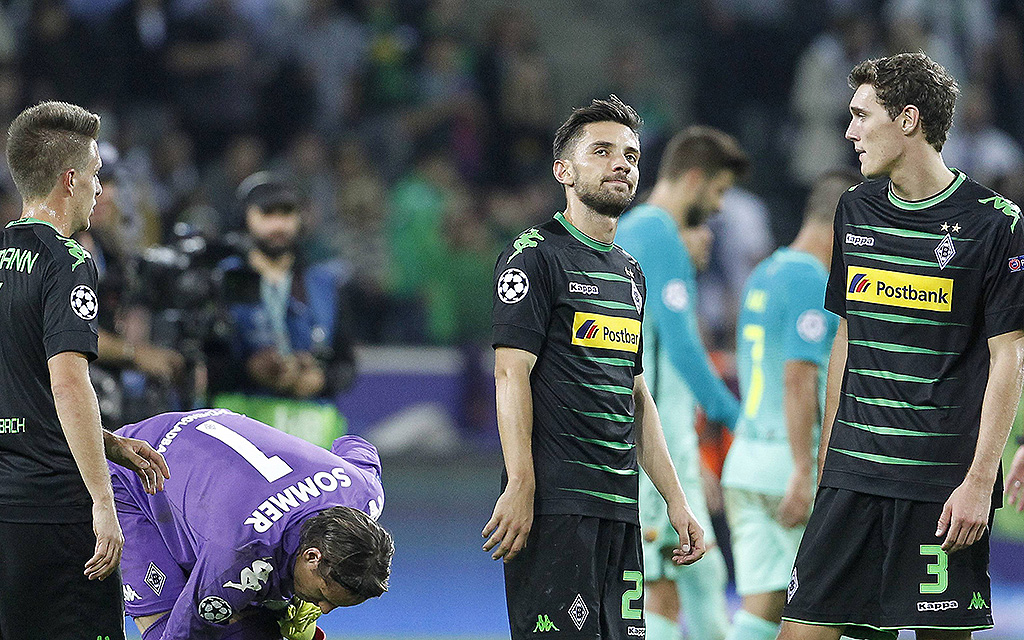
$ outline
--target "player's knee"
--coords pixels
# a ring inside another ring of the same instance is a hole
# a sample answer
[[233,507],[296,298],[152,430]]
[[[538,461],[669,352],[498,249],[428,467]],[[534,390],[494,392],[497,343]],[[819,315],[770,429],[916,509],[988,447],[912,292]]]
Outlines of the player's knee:
[[679,616],[679,601],[675,583],[669,580],[659,579],[644,584],[645,609],[672,620],[677,620]]

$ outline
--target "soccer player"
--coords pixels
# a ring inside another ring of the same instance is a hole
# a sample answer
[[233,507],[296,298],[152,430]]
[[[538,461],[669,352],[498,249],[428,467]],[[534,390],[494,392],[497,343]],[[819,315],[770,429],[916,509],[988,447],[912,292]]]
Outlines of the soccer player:
[[791,246],[779,249],[755,268],[745,286],[737,328],[737,361],[743,404],[734,439],[725,462],[722,481],[736,572],[737,590],[744,600],[734,619],[728,640],[772,640],[778,632],[787,587],[800,538],[809,515],[814,493],[815,454],[824,403],[826,367],[838,320],[822,308],[832,248],[832,223],[838,200],[848,188],[861,182],[857,173],[850,170],[828,173],[817,180],[808,198],[800,230]]
[[149,442],[165,455],[175,474],[161,494],[147,495],[134,477],[112,465],[114,493],[125,532],[122,578],[126,610],[135,620],[145,640],[211,639],[262,640],[278,639],[309,640],[315,632],[315,617],[336,607],[353,606],[386,592],[393,546],[391,536],[375,522],[385,503],[376,448],[355,435],[337,438],[329,451],[225,408],[186,412],[161,414],[121,429],[119,433]]
[[716,546],[701,480],[702,473],[695,427],[696,405],[702,407],[710,419],[734,428],[739,411],[738,401],[713,370],[701,340],[697,319],[697,267],[706,267],[712,237],[705,223],[720,207],[724,192],[746,171],[750,160],[733,137],[713,128],[693,126],[677,134],[667,145],[650,199],[624,216],[618,230],[618,242],[642,264],[650,292],[644,326],[644,369],[662,420],[666,442],[684,491],[705,534],[708,551],[702,563],[679,567],[669,561],[674,538],[653,484],[643,473],[640,479],[640,517],[643,535],[648,640],[670,640],[678,637],[680,599],[692,637],[702,640],[722,640],[729,629],[725,596],[727,573],[721,550]]
[[493,309],[497,415],[505,464],[504,489],[482,534],[494,559],[504,558],[507,603],[513,640],[558,630],[560,637],[610,640],[644,636],[642,561],[637,506],[639,461],[663,496],[679,543],[671,553],[676,563],[693,563],[704,554],[703,532],[690,510],[669,458],[656,407],[643,379],[641,326],[646,288],[640,264],[613,243],[618,219],[635,194],[638,176],[640,119],[634,110],[614,96],[575,110],[555,134],[553,173],[566,193],[567,207],[550,221],[523,232],[498,258]]
[[852,119],[846,133],[859,158],[861,173],[870,180],[844,194],[837,208],[831,269],[824,307],[841,318],[829,362],[825,414],[819,452],[819,491],[795,562],[779,637],[785,639],[836,639],[842,634],[887,633],[891,638],[902,628],[916,629],[918,639],[967,639],[973,629],[991,628],[988,537],[993,509],[1001,503],[1000,460],[1020,395],[1024,345],[1024,230],[1018,206],[945,165],[940,152],[951,122],[958,85],[946,70],[920,52],[864,61],[850,74]]
[[8,129],[7,156],[13,178],[23,200],[22,218],[7,225],[0,235],[0,552],[0,637],[34,640],[73,637],[124,638],[124,618],[118,579],[104,580],[116,572],[123,542],[104,456],[139,473],[146,492],[159,490],[168,472],[164,459],[145,443],[103,432],[96,396],[89,379],[88,362],[97,357],[97,270],[90,255],[69,236],[86,228],[101,187],[97,176],[101,163],[96,142],[100,117],[75,105],[47,101],[21,112]]

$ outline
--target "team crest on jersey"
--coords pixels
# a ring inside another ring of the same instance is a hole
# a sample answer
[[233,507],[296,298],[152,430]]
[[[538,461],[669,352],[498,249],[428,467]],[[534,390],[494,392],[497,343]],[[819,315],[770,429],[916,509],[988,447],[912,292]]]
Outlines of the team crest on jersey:
[[527,275],[522,270],[515,268],[508,268],[498,277],[497,290],[498,296],[501,301],[507,304],[512,304],[517,303],[526,297],[529,290],[529,281]]
[[638,315],[642,315],[643,303],[643,299],[640,293],[639,289],[634,281],[631,281],[631,293],[634,304],[637,311]]
[[198,606],[198,612],[200,617],[205,621],[216,624],[224,624],[232,617],[233,610],[229,602],[218,596],[211,595],[203,599]]
[[934,252],[936,256],[940,270],[945,268],[956,253],[953,241],[949,233],[947,233],[935,248]]
[[583,599],[581,594],[578,594],[569,609],[568,612],[570,617],[577,629],[581,631],[589,614],[589,611]]
[[144,581],[153,591],[156,595],[160,595],[166,580],[165,574],[151,561],[147,570]]
[[78,285],[73,290],[70,297],[70,304],[72,309],[77,316],[86,321],[90,321],[95,318],[98,312],[98,300],[96,295],[91,288],[86,285]]
[[788,587],[787,592],[787,604],[790,602],[797,591],[799,587],[799,583],[798,579],[797,570],[794,566],[791,576],[791,580]]

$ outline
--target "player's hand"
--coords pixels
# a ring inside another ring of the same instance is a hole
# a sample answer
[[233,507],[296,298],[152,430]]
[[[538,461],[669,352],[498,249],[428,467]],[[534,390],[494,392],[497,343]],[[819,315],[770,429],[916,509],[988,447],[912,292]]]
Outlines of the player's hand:
[[945,503],[937,526],[936,537],[944,537],[941,547],[947,554],[954,553],[971,545],[978,541],[986,531],[991,504],[992,485],[975,480],[970,475],[952,493]]
[[529,534],[532,527],[534,494],[535,486],[533,482],[521,483],[510,481],[497,501],[491,517],[482,532],[482,537],[489,538],[483,546],[484,551],[494,550],[491,557],[495,560],[503,558],[505,562],[512,560],[526,545]]
[[170,477],[169,469],[163,456],[159,453],[147,442],[137,439],[124,437],[108,432],[104,432],[104,445],[106,458],[112,462],[135,472],[141,478],[145,492],[153,494],[164,489],[164,480]]
[[775,518],[783,527],[788,529],[804,524],[808,521],[814,494],[814,483],[809,471],[805,472],[794,470],[790,477],[785,494],[778,507]]
[[109,576],[117,567],[120,560],[124,541],[123,535],[119,525],[113,499],[94,503],[92,511],[93,519],[93,528],[96,539],[95,554],[86,562],[84,572],[89,580],[102,580]]
[[680,544],[679,548],[673,550],[672,559],[676,565],[689,565],[700,559],[706,551],[704,539],[704,532],[688,506],[685,502],[678,506],[670,506],[668,510],[669,520],[679,536]]
[[139,370],[151,376],[167,382],[171,382],[178,379],[185,367],[184,357],[178,352],[146,343],[135,345],[134,361]]
[[1011,506],[1015,504],[1018,512],[1024,511],[1024,444],[1018,448],[1011,464],[1010,470],[1006,476],[1004,492],[1006,496],[1006,503]]

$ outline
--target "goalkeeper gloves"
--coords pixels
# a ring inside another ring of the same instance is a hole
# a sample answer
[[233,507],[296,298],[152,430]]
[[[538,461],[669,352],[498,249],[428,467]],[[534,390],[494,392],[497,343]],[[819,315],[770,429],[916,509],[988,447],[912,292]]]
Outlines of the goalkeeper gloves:
[[317,605],[296,598],[288,605],[284,616],[278,622],[282,636],[286,640],[314,640],[316,633],[318,629],[315,622],[322,613]]

